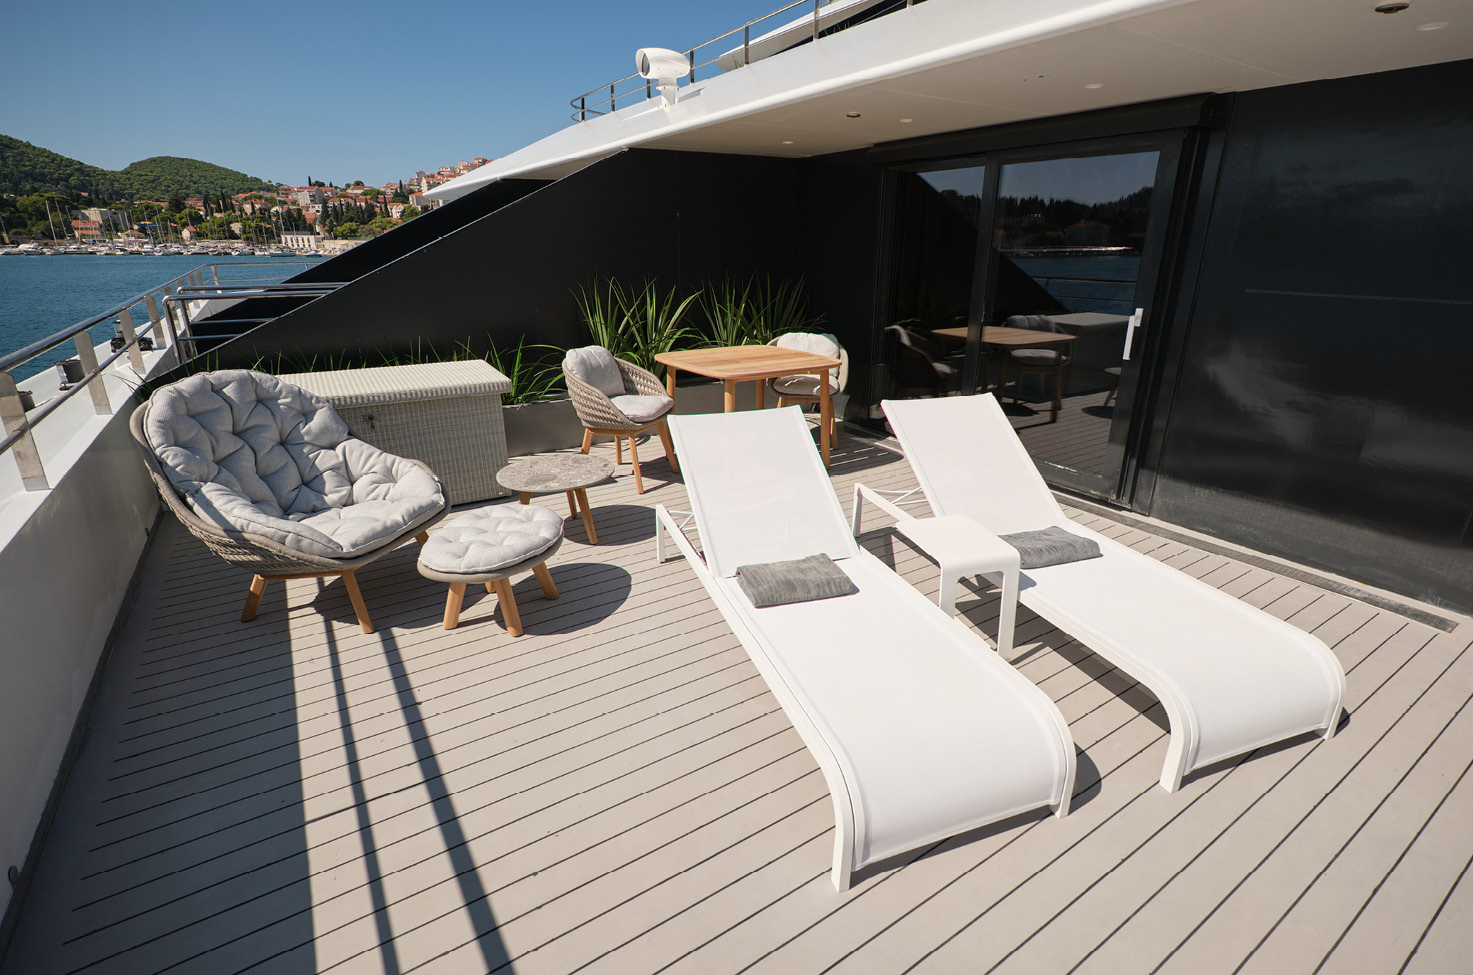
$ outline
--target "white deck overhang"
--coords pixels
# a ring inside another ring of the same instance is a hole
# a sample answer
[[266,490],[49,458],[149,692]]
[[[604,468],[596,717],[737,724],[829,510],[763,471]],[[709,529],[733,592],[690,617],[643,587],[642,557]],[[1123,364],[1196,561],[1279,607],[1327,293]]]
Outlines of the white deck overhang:
[[1207,92],[1245,91],[1307,81],[1365,74],[1467,58],[1473,50],[1473,19],[1459,0],[1421,0],[1393,15],[1377,13],[1372,1],[1310,0],[1045,0],[1021,5],[1000,0],[929,0],[727,73],[697,80],[667,109],[655,98],[577,123],[430,191],[428,197],[450,200],[504,177],[559,178],[622,149],[634,146],[803,158],[921,136]]

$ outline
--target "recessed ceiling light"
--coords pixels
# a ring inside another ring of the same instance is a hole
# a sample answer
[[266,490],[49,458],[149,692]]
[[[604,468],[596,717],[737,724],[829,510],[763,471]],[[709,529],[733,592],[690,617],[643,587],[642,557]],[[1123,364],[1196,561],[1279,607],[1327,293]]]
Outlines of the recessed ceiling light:
[[1402,0],[1392,0],[1392,2],[1384,2],[1374,7],[1375,12],[1386,14],[1393,14],[1407,9],[1411,4]]
[[861,112],[846,112],[846,117],[851,118],[857,118],[861,117]]
[[794,144],[794,140],[782,140],[782,145],[790,145]]
[[915,120],[912,118],[900,118],[898,121],[901,123],[911,123]]
[[1104,88],[1104,84],[1100,82],[1092,82],[1084,85],[1085,89],[1094,90]]
[[1427,32],[1439,30],[1448,26],[1448,22],[1430,22],[1418,26],[1416,29],[1419,31]]

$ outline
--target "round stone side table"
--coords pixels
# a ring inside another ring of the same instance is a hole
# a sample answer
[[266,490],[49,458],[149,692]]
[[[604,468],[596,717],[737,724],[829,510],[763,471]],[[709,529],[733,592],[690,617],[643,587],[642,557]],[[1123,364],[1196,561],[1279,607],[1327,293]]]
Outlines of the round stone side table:
[[585,488],[611,477],[615,466],[611,458],[580,454],[550,453],[515,458],[495,476],[505,489],[518,492],[520,504],[528,504],[533,494],[566,492],[572,517],[581,514],[590,544],[597,544],[597,537]]

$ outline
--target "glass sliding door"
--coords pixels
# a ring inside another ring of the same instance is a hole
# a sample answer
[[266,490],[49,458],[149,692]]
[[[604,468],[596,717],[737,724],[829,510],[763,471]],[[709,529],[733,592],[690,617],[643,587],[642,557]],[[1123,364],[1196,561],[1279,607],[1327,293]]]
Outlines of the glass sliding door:
[[1122,470],[1129,438],[1132,402],[1121,395],[1123,386],[1135,389],[1135,340],[1155,279],[1152,228],[1163,152],[1151,150],[1000,162],[990,229],[992,247],[985,325],[978,352],[987,359],[978,387],[997,394],[1033,458],[1055,482],[1116,501],[1123,497]]
[[1168,217],[1180,147],[1180,133],[1166,138],[1124,138],[1103,143],[1002,153],[902,172],[892,292],[892,317],[884,332],[888,396],[931,396],[989,392],[997,396],[1036,463],[1053,484],[1129,504],[1133,446],[1142,412],[1136,399]]

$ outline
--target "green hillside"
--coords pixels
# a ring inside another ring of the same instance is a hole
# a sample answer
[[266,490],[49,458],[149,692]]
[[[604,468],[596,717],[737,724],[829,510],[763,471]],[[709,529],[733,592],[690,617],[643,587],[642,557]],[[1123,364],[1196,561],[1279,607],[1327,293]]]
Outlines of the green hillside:
[[45,191],[69,193],[87,192],[102,200],[164,199],[177,192],[187,196],[232,194],[257,190],[272,191],[276,185],[224,167],[188,158],[159,156],[132,163],[120,171],[105,170],[8,136],[0,135],[0,194],[26,194]]

